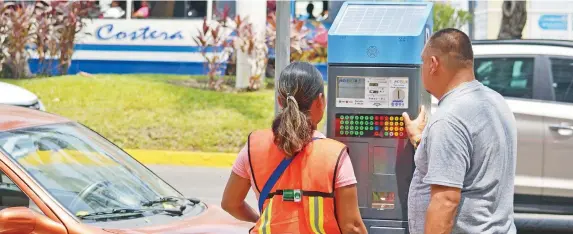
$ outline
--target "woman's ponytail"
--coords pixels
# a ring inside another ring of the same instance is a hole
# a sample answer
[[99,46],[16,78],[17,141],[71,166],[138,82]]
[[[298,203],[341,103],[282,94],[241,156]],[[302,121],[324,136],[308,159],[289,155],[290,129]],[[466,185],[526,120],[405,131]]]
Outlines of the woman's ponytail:
[[286,105],[282,112],[278,115],[273,124],[274,140],[275,144],[282,150],[285,152],[287,157],[290,157],[302,150],[302,148],[312,140],[313,131],[312,122],[308,115],[299,110],[299,106],[294,96],[288,96],[285,101]]
[[310,109],[314,101],[324,90],[322,76],[318,70],[311,64],[303,62],[293,62],[284,69],[281,73],[277,87],[279,95],[278,100],[283,108],[273,122],[274,143],[285,153],[287,157],[291,157],[302,150],[304,146],[311,142],[315,128],[310,117]]

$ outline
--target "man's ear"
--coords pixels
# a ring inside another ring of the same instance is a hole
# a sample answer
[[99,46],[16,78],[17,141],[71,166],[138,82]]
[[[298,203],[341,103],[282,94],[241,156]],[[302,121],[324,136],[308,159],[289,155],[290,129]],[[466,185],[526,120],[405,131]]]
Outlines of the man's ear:
[[439,61],[437,56],[431,56],[430,74],[433,74],[437,72],[440,65]]

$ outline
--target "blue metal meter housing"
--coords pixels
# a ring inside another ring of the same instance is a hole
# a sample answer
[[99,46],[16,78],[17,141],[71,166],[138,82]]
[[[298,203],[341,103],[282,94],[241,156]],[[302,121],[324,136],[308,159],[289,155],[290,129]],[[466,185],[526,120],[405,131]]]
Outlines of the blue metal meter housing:
[[409,143],[401,114],[405,112],[416,117],[420,106],[431,107],[430,95],[425,90],[421,81],[421,53],[432,32],[433,22],[433,4],[429,2],[357,2],[349,0],[342,6],[329,30],[328,63],[328,78],[327,137],[340,141],[348,147],[357,178],[358,202],[361,216],[370,234],[408,234],[408,191],[414,171],[414,147]]
[[433,3],[429,2],[345,2],[341,8],[328,32],[328,64],[374,64],[417,65],[421,64],[421,53],[432,32],[433,20]]

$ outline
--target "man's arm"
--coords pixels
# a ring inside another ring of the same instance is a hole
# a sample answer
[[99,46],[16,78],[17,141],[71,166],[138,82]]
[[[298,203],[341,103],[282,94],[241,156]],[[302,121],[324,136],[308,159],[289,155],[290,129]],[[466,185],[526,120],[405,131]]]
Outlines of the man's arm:
[[451,233],[461,196],[461,190],[458,188],[436,185],[431,185],[431,199],[427,210],[425,224],[425,231],[424,233],[441,234]]

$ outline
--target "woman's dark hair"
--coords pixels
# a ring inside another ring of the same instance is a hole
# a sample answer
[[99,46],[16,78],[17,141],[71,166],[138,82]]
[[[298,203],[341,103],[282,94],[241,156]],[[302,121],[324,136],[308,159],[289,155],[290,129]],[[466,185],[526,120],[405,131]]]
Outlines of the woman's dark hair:
[[290,157],[302,150],[305,145],[311,142],[315,128],[312,123],[309,113],[313,102],[321,93],[324,93],[324,85],[321,73],[311,64],[304,62],[293,62],[286,67],[281,73],[277,84],[278,96],[278,101],[283,108],[273,122],[272,128],[274,135],[274,142],[281,150],[285,152],[287,157]]

